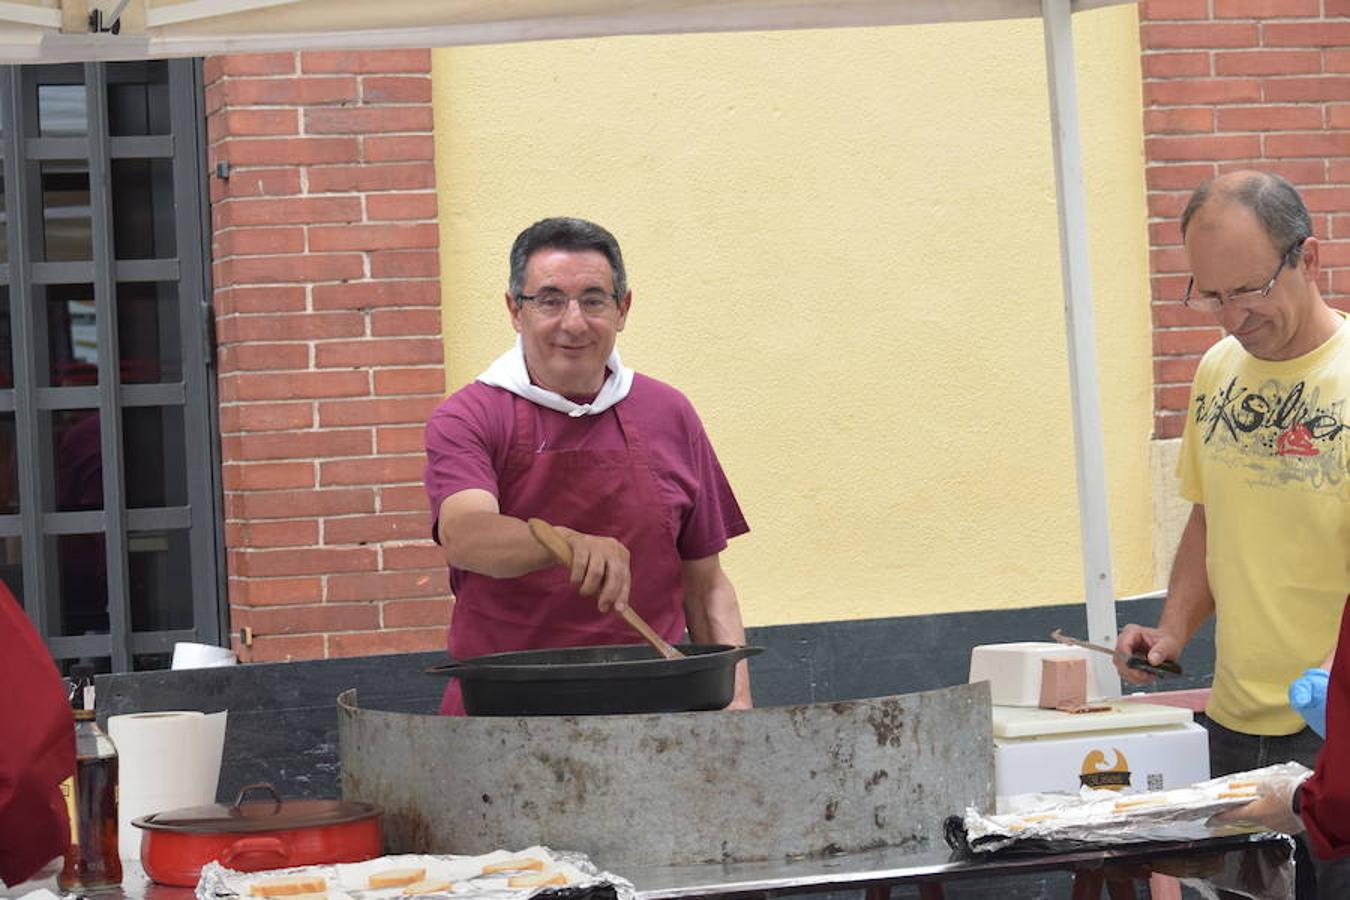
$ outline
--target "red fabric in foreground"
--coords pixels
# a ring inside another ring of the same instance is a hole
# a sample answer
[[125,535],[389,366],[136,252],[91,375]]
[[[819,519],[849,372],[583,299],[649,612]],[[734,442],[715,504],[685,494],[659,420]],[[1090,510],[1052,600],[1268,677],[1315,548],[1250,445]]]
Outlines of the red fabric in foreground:
[[1348,595],[1328,688],[1325,744],[1320,751],[1314,775],[1301,787],[1301,813],[1313,851],[1320,859],[1336,859],[1350,856],[1350,597]]

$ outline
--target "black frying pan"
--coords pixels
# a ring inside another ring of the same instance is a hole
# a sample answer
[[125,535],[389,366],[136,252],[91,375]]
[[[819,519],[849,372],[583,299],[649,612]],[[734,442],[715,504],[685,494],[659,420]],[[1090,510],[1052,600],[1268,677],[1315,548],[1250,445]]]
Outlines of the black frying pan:
[[426,673],[460,678],[466,713],[479,716],[589,715],[715,710],[726,707],[734,695],[735,667],[739,661],[762,652],[762,648],[725,645],[679,645],[683,658],[663,659],[649,646],[641,644],[548,649],[492,654],[427,668]]

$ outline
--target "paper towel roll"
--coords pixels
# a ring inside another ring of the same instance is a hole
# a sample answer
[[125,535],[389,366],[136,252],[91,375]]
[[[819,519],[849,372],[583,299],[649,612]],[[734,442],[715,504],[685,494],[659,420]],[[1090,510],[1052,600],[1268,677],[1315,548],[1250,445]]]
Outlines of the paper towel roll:
[[108,719],[108,734],[117,749],[119,758],[119,854],[126,859],[139,859],[142,831],[130,824],[132,819],[152,813],[214,803],[222,758],[227,713],[204,714],[196,711],[170,711],[113,716]]
[[185,669],[215,667],[237,664],[237,658],[230,648],[192,642],[177,642],[174,646],[171,669]]

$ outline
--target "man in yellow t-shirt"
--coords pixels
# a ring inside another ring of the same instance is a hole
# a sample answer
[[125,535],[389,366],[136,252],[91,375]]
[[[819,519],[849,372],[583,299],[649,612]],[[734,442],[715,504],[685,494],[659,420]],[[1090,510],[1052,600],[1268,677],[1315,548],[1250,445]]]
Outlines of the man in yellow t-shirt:
[[[1181,229],[1193,275],[1184,302],[1212,314],[1228,335],[1203,356],[1193,383],[1179,466],[1182,495],[1193,504],[1174,562],[1163,612],[1156,628],[1126,625],[1118,640],[1118,650],[1146,654],[1152,663],[1178,659],[1190,637],[1212,614],[1217,618],[1214,685],[1203,722],[1209,731],[1212,775],[1219,775],[1292,759],[1313,767],[1321,740],[1289,705],[1288,686],[1310,667],[1329,667],[1339,619],[1350,585],[1350,321],[1324,301],[1318,287],[1320,247],[1306,207],[1294,187],[1277,175],[1235,171],[1198,187],[1182,215]],[[1152,677],[1121,666],[1122,678],[1138,684]]]

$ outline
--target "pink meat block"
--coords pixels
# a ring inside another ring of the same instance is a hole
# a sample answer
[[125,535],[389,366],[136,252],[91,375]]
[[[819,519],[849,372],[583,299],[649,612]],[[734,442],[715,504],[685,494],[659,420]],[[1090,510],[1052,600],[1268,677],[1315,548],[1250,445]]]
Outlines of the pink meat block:
[[1081,658],[1047,658],[1042,660],[1042,672],[1039,704],[1041,708],[1053,709],[1080,706],[1086,704],[1087,686],[1087,660]]

